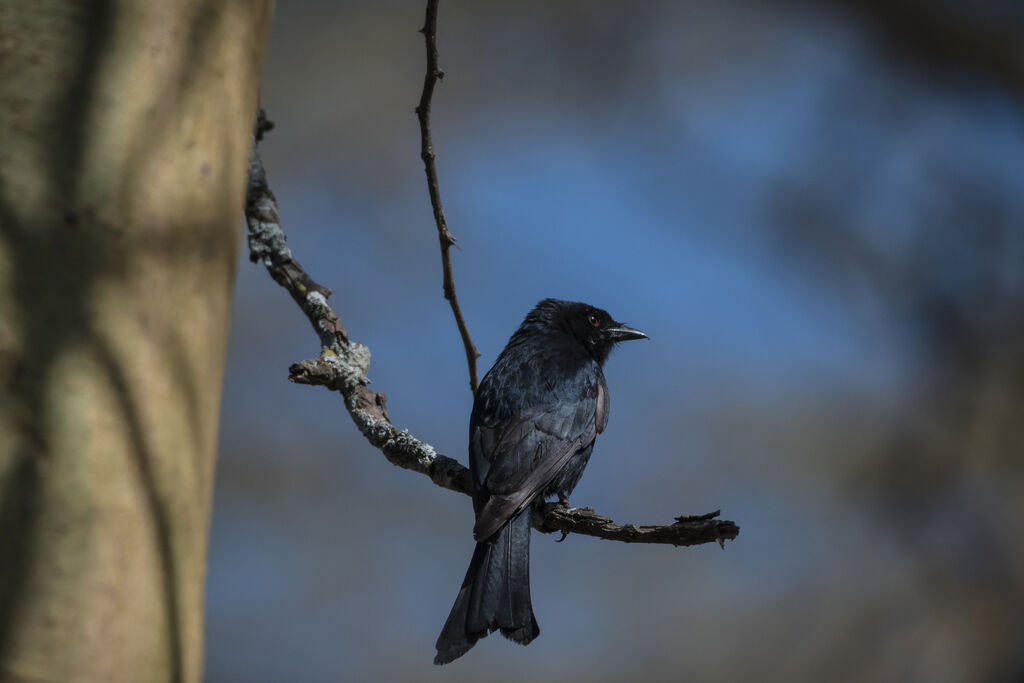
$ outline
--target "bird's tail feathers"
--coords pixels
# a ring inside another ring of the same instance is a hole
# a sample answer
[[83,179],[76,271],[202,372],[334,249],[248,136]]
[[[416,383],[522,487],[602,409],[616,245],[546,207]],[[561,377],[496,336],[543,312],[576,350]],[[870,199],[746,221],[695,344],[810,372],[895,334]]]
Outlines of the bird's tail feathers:
[[463,655],[481,638],[496,630],[515,642],[526,645],[538,636],[539,630],[532,608],[529,580],[530,511],[528,509],[511,519],[491,538],[477,544],[463,583],[451,612],[436,643],[437,654],[434,660],[435,664],[446,664]]

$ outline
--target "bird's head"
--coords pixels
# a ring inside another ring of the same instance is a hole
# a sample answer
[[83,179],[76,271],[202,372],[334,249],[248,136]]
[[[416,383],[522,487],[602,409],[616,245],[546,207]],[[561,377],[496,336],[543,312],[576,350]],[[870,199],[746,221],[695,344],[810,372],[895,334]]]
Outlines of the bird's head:
[[618,342],[637,339],[648,339],[647,334],[616,321],[605,311],[585,303],[565,301],[554,299],[545,299],[539,303],[527,317],[524,326],[537,326],[550,332],[567,333],[583,346],[598,363],[603,364],[611,350]]

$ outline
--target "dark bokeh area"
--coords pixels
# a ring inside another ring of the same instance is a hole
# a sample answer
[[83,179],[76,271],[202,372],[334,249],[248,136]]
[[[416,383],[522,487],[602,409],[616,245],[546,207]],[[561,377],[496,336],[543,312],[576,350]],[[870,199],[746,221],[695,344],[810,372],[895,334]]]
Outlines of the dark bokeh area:
[[[1024,12],[1018,2],[558,2],[482,3],[445,1],[438,20],[443,79],[434,99],[434,137],[445,207],[460,249],[453,251],[457,286],[485,371],[529,307],[545,296],[586,300],[645,330],[653,340],[616,350],[606,367],[613,413],[573,501],[624,522],[649,523],[720,508],[743,529],[734,543],[678,549],[534,535],[531,577],[541,637],[526,650],[493,635],[448,668],[432,667],[433,642],[448,612],[472,552],[470,501],[390,465],[359,436],[335,393],[285,382],[288,364],[317,355],[316,338],[288,296],[258,267],[241,262],[224,402],[208,584],[207,671],[209,681],[365,680],[1024,681],[1024,137]],[[410,2],[331,3],[278,2],[262,93],[276,127],[262,148],[294,254],[315,278],[335,291],[332,301],[354,338],[371,347],[373,388],[387,393],[393,421],[464,463],[470,396],[462,346],[445,300],[413,109],[423,81],[422,7]]]

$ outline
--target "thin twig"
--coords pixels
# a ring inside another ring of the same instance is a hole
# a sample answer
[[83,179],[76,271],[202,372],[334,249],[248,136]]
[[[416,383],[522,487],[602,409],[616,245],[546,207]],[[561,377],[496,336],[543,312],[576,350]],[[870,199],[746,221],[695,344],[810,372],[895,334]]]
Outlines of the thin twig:
[[443,272],[443,290],[453,312],[464,347],[469,371],[471,391],[475,394],[478,384],[477,359],[480,355],[471,337],[458,301],[452,271],[450,248],[456,241],[448,227],[441,200],[430,123],[431,102],[436,82],[445,75],[438,65],[438,53],[436,43],[436,20],[439,0],[428,0],[424,26],[420,31],[425,37],[427,63],[423,89],[419,103],[415,110],[419,121],[421,136],[421,158],[424,163],[430,199],[439,239]]
[[[397,466],[424,474],[438,486],[471,495],[470,471],[455,460],[440,454],[430,445],[395,427],[388,416],[384,394],[372,391],[368,386],[369,348],[351,341],[340,320],[327,302],[331,291],[318,284],[305,272],[286,245],[286,236],[280,224],[276,201],[268,186],[264,169],[254,142],[249,171],[246,206],[250,260],[263,264],[276,282],[286,289],[303,311],[319,337],[322,350],[319,358],[291,365],[288,378],[295,383],[324,386],[342,394],[350,416],[367,440]],[[559,504],[546,504],[539,507],[533,517],[534,527],[543,532],[577,533],[626,542],[665,543],[682,546],[734,539],[740,530],[733,522],[715,519],[717,513],[695,517],[679,517],[674,524],[659,526],[617,525],[588,508],[571,509]],[[262,112],[257,130],[267,130]]]

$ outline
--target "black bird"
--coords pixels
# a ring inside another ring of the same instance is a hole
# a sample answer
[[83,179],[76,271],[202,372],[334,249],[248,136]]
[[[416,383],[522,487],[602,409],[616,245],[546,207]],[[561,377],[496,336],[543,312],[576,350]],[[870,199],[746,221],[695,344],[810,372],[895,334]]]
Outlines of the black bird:
[[613,320],[607,312],[584,303],[545,299],[528,314],[484,378],[476,393],[470,421],[469,454],[476,522],[473,532],[477,545],[457,599],[437,641],[435,664],[446,664],[466,653],[482,637],[499,628],[503,636],[526,646],[540,633],[531,605],[529,581],[529,551],[532,504],[554,495],[566,503],[591,456],[596,436],[606,428],[610,399],[601,367],[616,343],[648,336]]

